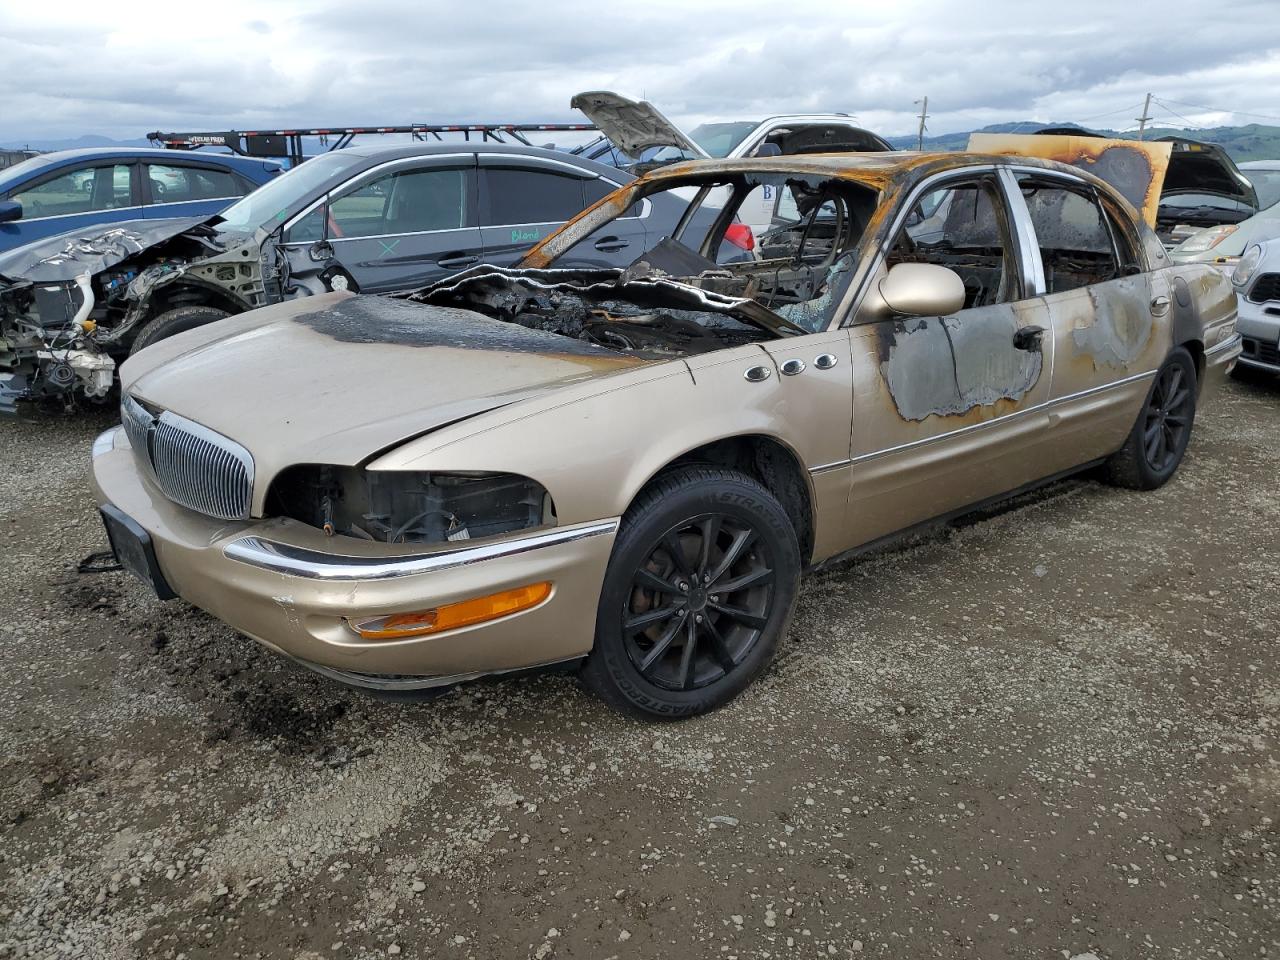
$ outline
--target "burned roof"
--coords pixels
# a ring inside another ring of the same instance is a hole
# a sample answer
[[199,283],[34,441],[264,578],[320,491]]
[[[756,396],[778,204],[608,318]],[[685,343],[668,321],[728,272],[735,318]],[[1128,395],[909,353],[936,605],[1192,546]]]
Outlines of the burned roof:
[[[1047,169],[1069,169],[1065,164],[1033,157],[962,151],[891,151],[870,153],[803,154],[765,157],[684,161],[664,166],[646,174],[640,181],[649,182],[695,178],[703,174],[710,178],[736,175],[791,174],[848,180],[879,188],[907,173],[917,172],[930,173],[979,165],[1000,165],[1041,166]],[[1073,174],[1088,173],[1077,168],[1069,168]]]

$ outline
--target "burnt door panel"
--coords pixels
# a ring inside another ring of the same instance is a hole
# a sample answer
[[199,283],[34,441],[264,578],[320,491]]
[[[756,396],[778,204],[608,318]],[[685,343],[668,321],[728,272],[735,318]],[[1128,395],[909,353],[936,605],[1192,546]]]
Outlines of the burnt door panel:
[[868,288],[875,291],[898,264],[928,264],[955,272],[964,290],[964,306],[953,313],[930,316],[892,316],[883,302],[865,294],[852,343],[855,386],[849,539],[861,544],[1013,490],[1054,472],[1046,443],[1055,347],[1047,308],[1031,289],[1017,250],[1005,194],[991,174],[965,174],[920,195],[907,215]]
[[1043,301],[1050,316],[1056,356],[1051,425],[1062,450],[1062,468],[1111,454],[1122,444],[1134,422],[1153,375],[1170,349],[1170,325],[1180,311],[1177,292],[1170,287],[1167,270],[1148,273],[1138,253],[1139,243],[1132,224],[1106,208],[1088,185],[1053,179],[1037,174],[1018,177],[1043,275]]
[[860,544],[1027,484],[1054,471],[1043,463],[1054,343],[1046,333],[1033,345],[1019,331],[1049,328],[1048,310],[1035,299],[962,311],[954,315],[879,321],[854,328],[853,350],[855,383],[850,540]]

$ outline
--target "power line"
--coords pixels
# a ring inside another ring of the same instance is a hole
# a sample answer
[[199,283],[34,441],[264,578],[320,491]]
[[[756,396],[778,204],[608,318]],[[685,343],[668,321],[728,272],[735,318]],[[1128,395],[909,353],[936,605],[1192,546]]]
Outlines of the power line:
[[1083,118],[1075,122],[1081,124],[1093,120],[1122,113],[1126,113],[1132,110],[1138,109],[1143,104],[1139,103],[1135,104],[1092,116]]
[[1158,98],[1154,98],[1156,103],[1168,113],[1180,119],[1192,127],[1197,127],[1201,126],[1197,122],[1193,121],[1170,108],[1166,103]]
[[1230,108],[1214,107],[1189,103],[1170,99],[1165,102],[1193,109],[1217,113],[1225,113],[1246,116],[1256,117],[1280,122],[1280,116],[1257,113]]

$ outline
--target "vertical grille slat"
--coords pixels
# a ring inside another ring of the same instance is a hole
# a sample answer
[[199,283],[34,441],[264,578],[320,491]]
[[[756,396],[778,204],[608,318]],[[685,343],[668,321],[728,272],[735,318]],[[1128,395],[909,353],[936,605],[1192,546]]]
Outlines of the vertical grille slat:
[[208,428],[168,411],[154,415],[127,393],[121,404],[122,421],[138,461],[150,468],[150,473],[164,493],[176,503],[209,516],[230,520],[248,518],[253,488],[254,468],[252,457],[244,447]]

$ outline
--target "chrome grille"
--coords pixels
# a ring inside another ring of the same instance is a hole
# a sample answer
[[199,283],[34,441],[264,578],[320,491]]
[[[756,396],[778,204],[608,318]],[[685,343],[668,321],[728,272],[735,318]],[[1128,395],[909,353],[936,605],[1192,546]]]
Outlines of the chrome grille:
[[169,411],[154,416],[127,394],[122,404],[122,422],[139,461],[149,467],[151,476],[168,498],[181,505],[209,516],[229,520],[249,517],[254,475],[253,459],[245,448],[220,434]]
[[148,463],[148,435],[155,418],[136,400],[127,393],[122,396],[121,409],[121,420],[127,436],[139,461]]

